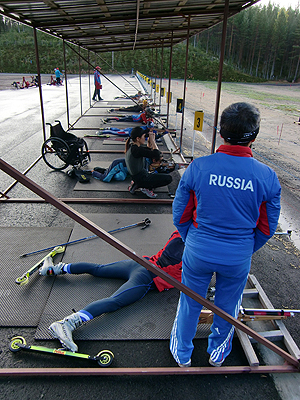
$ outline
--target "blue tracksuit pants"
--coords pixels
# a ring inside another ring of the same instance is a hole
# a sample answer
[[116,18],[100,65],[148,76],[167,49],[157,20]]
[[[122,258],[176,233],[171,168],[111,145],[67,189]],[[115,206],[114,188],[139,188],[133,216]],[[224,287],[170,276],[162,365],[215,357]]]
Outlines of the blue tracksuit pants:
[[[244,289],[250,269],[251,259],[249,259],[241,265],[225,265],[209,263],[198,258],[185,247],[183,256],[182,273],[182,283],[184,284],[203,297],[206,297],[206,293],[213,274],[216,271],[216,288],[214,304],[232,316],[236,318],[238,314]],[[199,316],[203,306],[183,293],[181,293],[174,322],[170,340],[170,350],[176,362],[184,364],[190,361],[194,346],[192,341],[196,333]],[[232,347],[232,339],[234,331],[234,326],[215,314],[214,319],[211,329],[211,333],[208,339],[208,346],[207,350],[210,355],[212,360],[216,362],[222,362],[230,352]]]
[[114,167],[119,164],[122,163],[125,168],[126,166],[125,160],[124,158],[120,159],[122,158],[114,160],[108,168],[109,169],[106,169],[104,173],[101,173],[97,171],[93,171],[92,174],[93,177],[98,180],[103,181]]
[[[144,297],[150,289],[154,289],[156,287],[153,282],[155,275],[133,260],[124,260],[108,264],[97,264],[82,262],[68,264],[68,273],[75,274],[80,274],[87,273],[96,277],[103,278],[117,278],[127,281],[122,284],[118,290],[109,297],[97,300],[89,304],[80,311],[85,311],[94,318],[104,313],[116,311],[120,308],[133,303]],[[101,284],[101,279],[98,283]]]

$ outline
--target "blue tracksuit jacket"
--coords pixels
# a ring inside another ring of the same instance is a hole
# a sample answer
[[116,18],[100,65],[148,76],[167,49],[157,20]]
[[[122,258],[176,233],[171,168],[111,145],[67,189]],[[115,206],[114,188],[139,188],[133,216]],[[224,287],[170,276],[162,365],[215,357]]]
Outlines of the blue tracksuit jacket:
[[267,166],[254,159],[250,148],[242,146],[221,145],[215,154],[199,158],[193,161],[184,173],[177,190],[173,205],[173,222],[189,250],[202,260],[225,265],[236,265],[242,263],[267,242],[276,230],[280,211],[280,198],[281,188],[275,172]]

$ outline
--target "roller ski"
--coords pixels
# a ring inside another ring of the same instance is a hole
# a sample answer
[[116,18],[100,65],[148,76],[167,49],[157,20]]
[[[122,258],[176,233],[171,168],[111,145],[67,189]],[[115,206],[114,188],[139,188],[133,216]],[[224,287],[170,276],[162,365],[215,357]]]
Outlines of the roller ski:
[[44,257],[41,260],[28,270],[21,276],[17,278],[16,277],[15,283],[21,286],[27,284],[29,280],[29,277],[35,272],[43,265],[45,260],[50,257],[52,258],[57,254],[62,253],[66,250],[64,246],[58,246],[56,247],[55,247]]
[[100,129],[98,132],[97,130],[95,134],[88,134],[84,135],[84,137],[97,138],[109,138],[112,136],[108,134],[103,134]]
[[9,350],[13,352],[17,352],[21,350],[25,350],[36,351],[40,352],[60,355],[65,356],[75,357],[89,360],[96,361],[100,367],[106,367],[110,366],[114,358],[114,354],[109,350],[103,350],[99,352],[96,356],[91,356],[87,354],[77,353],[72,352],[63,348],[61,349],[56,349],[40,346],[30,345],[26,344],[26,340],[21,336],[17,336],[11,339],[9,346]]

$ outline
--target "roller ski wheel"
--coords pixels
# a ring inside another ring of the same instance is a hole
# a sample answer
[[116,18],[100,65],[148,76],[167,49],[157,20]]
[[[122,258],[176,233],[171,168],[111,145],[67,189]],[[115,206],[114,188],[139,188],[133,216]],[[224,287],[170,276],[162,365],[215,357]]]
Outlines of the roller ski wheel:
[[26,340],[22,336],[18,336],[13,338],[12,339],[9,345],[9,350],[12,352],[17,352],[21,350],[23,348],[19,346],[19,344],[24,345],[26,345]]
[[[58,246],[53,249],[37,263],[27,271],[21,276],[15,279],[15,283],[19,285],[20,286],[26,285],[29,281],[29,277],[41,267],[44,261],[47,257],[52,257],[52,258],[57,254],[64,252],[65,248],[64,246]],[[24,256],[25,255],[21,256],[24,257]]]
[[111,351],[107,350],[102,350],[97,354],[96,358],[99,365],[99,366],[103,367],[107,367],[111,365],[113,361],[114,357],[114,355]]
[[22,276],[24,277],[19,277],[15,279],[15,283],[21,286],[24,285],[26,285],[28,283],[29,279],[29,277],[27,276]]

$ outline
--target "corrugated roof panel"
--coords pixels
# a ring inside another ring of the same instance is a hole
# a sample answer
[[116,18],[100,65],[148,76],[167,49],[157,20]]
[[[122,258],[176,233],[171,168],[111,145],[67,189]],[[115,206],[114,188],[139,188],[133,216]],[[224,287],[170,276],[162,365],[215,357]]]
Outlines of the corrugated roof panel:
[[[173,44],[186,40],[186,33],[188,25],[188,19],[190,15],[190,36],[222,21],[225,5],[225,0],[88,0],[45,0],[43,1],[0,1],[0,13],[44,31],[52,33],[67,40],[80,45],[88,49],[100,52],[110,49],[117,51],[132,48],[142,48],[161,45],[163,38],[166,46],[170,45],[170,36],[173,31]],[[255,3],[259,0],[229,0],[229,15],[233,15],[245,8]]]

